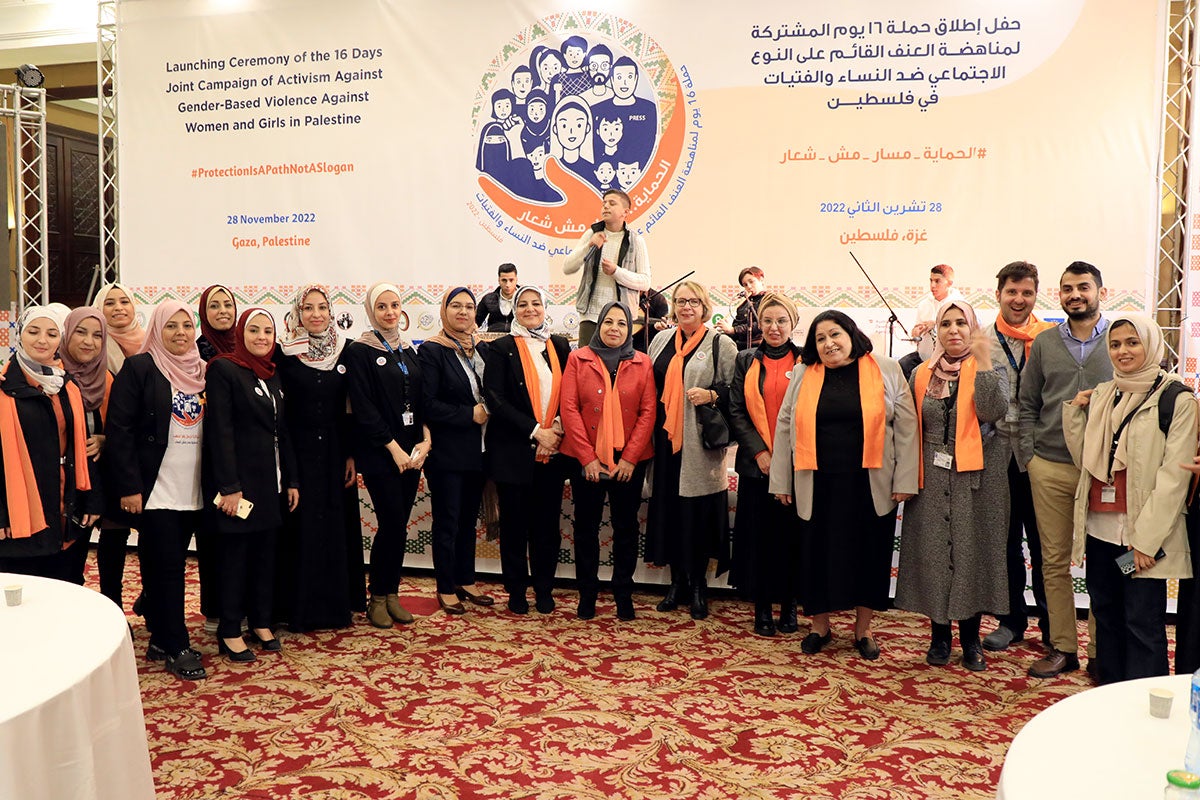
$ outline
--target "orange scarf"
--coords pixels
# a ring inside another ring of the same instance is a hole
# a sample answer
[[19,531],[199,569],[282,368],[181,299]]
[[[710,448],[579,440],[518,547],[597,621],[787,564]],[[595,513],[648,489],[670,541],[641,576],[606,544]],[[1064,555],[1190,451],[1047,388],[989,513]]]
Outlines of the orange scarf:
[[995,323],[998,331],[1008,337],[1024,341],[1025,351],[1025,358],[1029,357],[1034,338],[1042,332],[1056,326],[1055,322],[1044,322],[1037,319],[1036,315],[1031,314],[1025,324],[1019,327],[1014,327],[1005,322],[1002,314],[997,316]]
[[[862,467],[868,469],[882,468],[886,431],[886,399],[881,369],[873,357],[867,354],[858,359],[859,391],[864,433]],[[817,407],[824,381],[825,369],[820,363],[807,367],[801,382],[797,397],[795,417],[796,437],[793,462],[796,470],[818,470],[816,446],[816,421]]]
[[[0,449],[6,456],[3,461],[9,522],[13,538],[27,538],[47,528],[43,507],[25,437],[21,426],[15,399],[0,391]],[[77,386],[68,382],[64,387],[72,412],[73,437],[76,489],[84,491],[91,489],[87,466],[87,439],[82,398]]]
[[704,329],[697,330],[684,345],[682,338],[682,329],[676,328],[674,339],[675,353],[669,363],[664,382],[662,397],[665,413],[664,429],[672,446],[672,452],[677,454],[681,450],[683,439],[684,386],[683,375],[685,358],[694,351],[705,337]]
[[[960,373],[956,403],[957,417],[955,437],[954,467],[959,472],[979,471],[983,469],[982,437],[979,422],[976,416],[974,397],[974,386],[977,369],[975,356],[969,356],[962,362]],[[932,372],[931,362],[926,361],[919,366],[914,383],[914,392],[917,405],[917,439],[924,449],[922,405]],[[924,488],[924,458],[922,457],[919,468],[919,488]]]
[[[544,416],[540,417],[542,407],[540,381],[529,345],[526,337],[514,336],[521,362],[527,390],[534,417],[542,428],[548,429],[552,428],[553,422],[558,413],[562,374],[558,355],[552,341],[546,340],[545,345],[552,373],[552,386],[550,398]],[[538,456],[537,460],[544,463],[549,461],[549,456]]]
[[615,452],[623,449],[626,443],[623,420],[623,410],[616,386],[620,378],[620,369],[618,365],[617,380],[613,381],[603,363],[598,361],[605,386],[605,394],[601,409],[601,416],[596,438],[595,451],[598,459],[610,474],[616,470]]
[[[753,358],[745,376],[744,396],[748,413],[755,429],[763,440],[769,453],[774,452],[773,442],[774,426],[767,410],[766,402],[759,386],[763,367],[761,359]],[[795,354],[791,353],[787,357],[790,361],[788,369],[792,368],[795,363]]]

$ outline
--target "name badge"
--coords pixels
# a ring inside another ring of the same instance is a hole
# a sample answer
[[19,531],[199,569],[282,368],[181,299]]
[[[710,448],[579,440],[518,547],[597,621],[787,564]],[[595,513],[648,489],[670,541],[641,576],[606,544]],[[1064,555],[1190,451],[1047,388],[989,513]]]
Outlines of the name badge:
[[1116,503],[1117,497],[1116,486],[1109,484],[1111,485],[1106,485],[1101,488],[1101,502],[1105,504],[1111,504]]
[[412,426],[414,423],[414,413],[410,411],[405,411],[402,415],[402,424],[405,426]]
[[952,468],[953,464],[953,458],[949,453],[941,452],[934,452],[933,463],[935,467],[948,470]]

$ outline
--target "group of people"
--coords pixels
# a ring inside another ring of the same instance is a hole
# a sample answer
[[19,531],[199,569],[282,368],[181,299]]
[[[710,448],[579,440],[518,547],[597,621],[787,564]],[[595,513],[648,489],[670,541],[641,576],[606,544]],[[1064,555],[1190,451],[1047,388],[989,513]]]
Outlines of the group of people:
[[[763,290],[761,271],[742,271],[759,343],[743,349],[713,327],[710,293],[694,280],[676,282],[646,353],[635,348],[639,296],[651,287],[646,245],[624,223],[630,200],[617,190],[604,195],[601,221],[585,233],[563,269],[581,274],[579,347],[548,329],[545,294],[502,265],[495,297],[457,285],[440,299],[441,330],[416,348],[402,336],[401,289],[378,282],[364,296],[367,330],[352,342],[334,325],[329,292],[319,284],[300,287],[281,327],[266,308],[238,309],[233,291],[221,285],[205,288],[196,311],[173,299],[156,305],[143,329],[128,288],[105,285],[88,308],[26,308],[0,388],[0,569],[81,581],[91,530],[99,524],[101,589],[120,604],[124,543],[136,528],[150,657],[184,680],[206,676],[184,620],[185,556],[196,535],[202,610],[231,662],[281,650],[276,624],[298,631],[343,627],[357,610],[379,629],[414,621],[398,599],[408,523],[423,471],[431,498],[437,601],[448,615],[497,603],[475,583],[475,542],[484,493],[494,484],[507,609],[516,614],[553,612],[564,484],[571,484],[579,619],[597,614],[602,507],[610,506],[615,615],[631,621],[643,491],[649,489],[644,560],[670,568],[670,584],[656,610],[707,617],[710,563],[755,604],[754,630],[763,637],[799,631],[801,612],[810,620],[801,651],[816,655],[832,641],[831,613],[855,610],[852,644],[867,661],[881,656],[872,628],[875,613],[888,608],[897,507],[905,503],[895,605],[930,618],[929,664],[948,664],[955,621],[965,669],[986,669],[985,650],[1002,650],[1026,636],[1024,537],[1028,539],[1046,655],[1029,668],[1034,677],[1050,677],[1079,667],[1070,564],[1085,557],[1101,682],[1167,673],[1165,578],[1192,578],[1193,566],[1184,512],[1197,449],[1197,401],[1175,375],[1162,370],[1163,331],[1141,314],[1100,315],[1101,271],[1081,261],[1068,266],[1060,279],[1061,325],[1036,319],[1037,269],[1024,261],[1006,265],[997,276],[998,318],[986,329],[962,297],[944,297],[932,313],[933,351],[906,376],[899,362],[873,352],[870,339],[840,310],[818,313],[798,346],[799,312],[787,295]],[[360,474],[379,524],[365,571],[356,492]],[[725,452],[734,444],[739,478],[736,526],[730,531]],[[982,615],[996,615],[997,629],[981,639]],[[1180,652],[1198,656],[1181,633]]]

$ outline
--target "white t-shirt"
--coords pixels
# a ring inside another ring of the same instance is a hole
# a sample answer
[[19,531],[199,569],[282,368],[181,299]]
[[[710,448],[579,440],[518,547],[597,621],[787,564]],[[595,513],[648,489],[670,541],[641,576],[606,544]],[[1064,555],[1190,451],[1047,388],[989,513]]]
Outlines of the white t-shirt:
[[197,394],[186,394],[172,387],[172,409],[167,446],[156,480],[145,505],[146,510],[171,510],[190,511],[199,510],[203,507],[201,483],[201,451],[203,435],[204,404]]

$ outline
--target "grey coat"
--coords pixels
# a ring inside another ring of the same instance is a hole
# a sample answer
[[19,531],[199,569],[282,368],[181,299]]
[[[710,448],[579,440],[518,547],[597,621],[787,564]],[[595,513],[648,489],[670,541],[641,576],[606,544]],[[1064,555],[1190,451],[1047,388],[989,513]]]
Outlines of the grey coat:
[[[706,450],[701,442],[694,406],[685,400],[683,419],[684,441],[681,450],[682,461],[679,491],[680,497],[700,497],[728,490],[728,478],[725,466],[726,450]],[[683,377],[685,391],[690,388],[710,388],[716,383],[730,384],[733,377],[737,349],[732,340],[711,329],[705,329],[704,336],[694,355],[686,364]],[[656,361],[676,333],[673,328],[658,333],[652,341],[648,353],[652,361]],[[718,369],[715,380],[712,361],[713,337],[717,337]],[[661,399],[662,386],[657,393]]]
[[[964,619],[981,612],[1008,613],[1006,557],[1009,508],[1007,469],[1010,451],[991,425],[983,425],[984,470],[958,473],[956,464],[949,470],[934,466],[934,453],[943,450],[953,455],[957,409],[950,407],[949,445],[943,446],[946,417],[943,401],[915,398],[922,412],[922,456],[924,464],[924,485],[919,494],[905,504],[902,523],[901,544],[895,607],[923,614],[939,624]],[[975,381],[975,413],[981,423],[993,423],[1004,416],[1008,403],[1007,380],[1003,370],[978,369]]]

